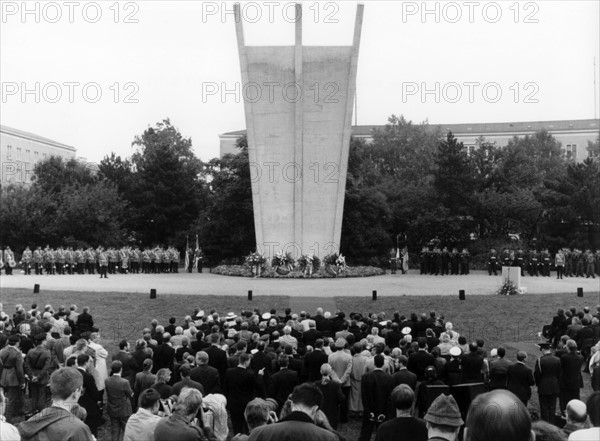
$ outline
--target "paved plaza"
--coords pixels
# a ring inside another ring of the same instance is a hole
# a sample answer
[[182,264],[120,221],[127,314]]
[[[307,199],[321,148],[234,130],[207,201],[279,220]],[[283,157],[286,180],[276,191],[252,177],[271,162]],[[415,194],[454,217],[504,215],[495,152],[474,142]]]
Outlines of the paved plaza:
[[[484,271],[474,271],[468,276],[444,276],[420,275],[416,269],[404,275],[400,274],[360,278],[314,279],[260,279],[223,276],[205,272],[198,273],[119,275],[110,275],[108,279],[100,279],[98,275],[33,275],[27,276],[17,273],[12,276],[1,275],[0,288],[18,288],[33,289],[34,284],[39,284],[42,290],[51,290],[88,292],[108,292],[149,293],[150,289],[156,289],[159,295],[179,294],[246,296],[249,289],[259,296],[281,295],[293,297],[322,297],[349,296],[354,297],[371,296],[373,290],[377,290],[378,296],[426,295],[458,295],[459,290],[464,289],[467,295],[493,295],[501,284],[501,276],[489,276]],[[566,278],[559,280],[554,277],[526,277],[522,278],[522,286],[527,288],[527,295],[554,293],[576,293],[579,287],[583,288],[585,296],[596,296],[600,300],[600,278]]]

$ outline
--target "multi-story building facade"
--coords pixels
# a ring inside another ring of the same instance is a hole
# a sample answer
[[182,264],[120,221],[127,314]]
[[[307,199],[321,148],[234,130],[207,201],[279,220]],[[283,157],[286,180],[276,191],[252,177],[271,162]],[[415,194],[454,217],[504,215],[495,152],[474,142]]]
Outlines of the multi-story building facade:
[[[524,122],[456,124],[430,124],[426,126],[431,130],[440,130],[443,134],[451,131],[458,140],[470,151],[475,147],[477,138],[484,137],[486,141],[494,143],[498,147],[506,146],[513,137],[522,137],[533,134],[545,129],[555,137],[562,145],[564,156],[577,162],[582,162],[590,155],[587,149],[588,141],[595,142],[600,134],[600,119],[586,119],[584,120],[536,121]],[[246,133],[245,129],[220,135],[220,156],[229,153],[236,153],[235,144],[238,138]],[[384,129],[384,126],[366,125],[352,126],[352,136],[365,139],[368,143],[372,142],[374,129]]]
[[67,160],[76,158],[76,148],[48,139],[35,134],[1,125],[0,128],[0,181],[1,185],[13,184],[30,184],[34,169],[36,163],[52,156],[59,156]]

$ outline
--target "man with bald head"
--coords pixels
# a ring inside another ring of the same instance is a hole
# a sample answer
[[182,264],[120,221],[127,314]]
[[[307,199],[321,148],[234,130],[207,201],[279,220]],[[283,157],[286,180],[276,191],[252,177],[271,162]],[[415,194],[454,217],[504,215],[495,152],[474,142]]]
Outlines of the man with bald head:
[[196,367],[191,370],[190,375],[191,380],[200,383],[204,387],[205,395],[217,393],[221,393],[221,385],[219,371],[215,368],[209,365],[209,355],[206,351],[201,351],[196,354]]
[[471,404],[467,415],[464,436],[464,441],[535,441],[535,435],[531,428],[532,424],[528,410],[519,398],[510,391],[502,389],[499,389],[477,396]]
[[568,402],[566,406],[566,423],[562,430],[568,436],[575,431],[589,428],[590,426],[588,422],[587,408],[585,403],[579,400],[573,399]]

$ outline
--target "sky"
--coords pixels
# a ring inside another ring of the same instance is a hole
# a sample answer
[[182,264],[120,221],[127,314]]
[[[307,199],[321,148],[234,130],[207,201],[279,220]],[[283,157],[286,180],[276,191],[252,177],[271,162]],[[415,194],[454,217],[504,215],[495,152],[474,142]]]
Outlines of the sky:
[[[166,1],[111,1],[76,1],[39,2],[1,1],[0,50],[0,79],[1,85],[0,122],[7,126],[34,133],[77,148],[79,156],[96,163],[112,152],[127,158],[134,152],[131,142],[147,128],[168,117],[185,137],[191,137],[195,154],[205,161],[219,155],[219,134],[245,128],[243,97],[234,91],[242,86],[232,2]],[[357,124],[385,124],[390,114],[401,115],[416,123],[426,121],[437,124],[578,119],[596,118],[594,76],[600,89],[600,2],[596,1],[508,1],[406,2],[366,1],[365,5],[357,74]],[[305,45],[351,45],[357,2],[303,2],[303,41]],[[295,12],[291,2],[240,2],[246,45],[293,45]]]

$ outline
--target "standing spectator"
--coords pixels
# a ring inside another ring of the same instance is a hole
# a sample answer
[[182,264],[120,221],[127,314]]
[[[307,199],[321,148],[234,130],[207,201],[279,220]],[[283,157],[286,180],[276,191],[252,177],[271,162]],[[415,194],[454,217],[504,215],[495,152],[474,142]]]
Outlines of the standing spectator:
[[483,374],[485,369],[483,356],[482,356],[477,353],[478,347],[476,343],[469,343],[469,352],[463,355],[461,362],[463,377],[462,383],[473,383],[482,382],[484,378]]
[[490,378],[489,388],[490,390],[501,389],[507,389],[508,372],[510,367],[512,363],[504,358],[506,354],[506,350],[502,347],[498,347],[497,352],[498,357],[496,360],[492,360],[489,364],[489,380]]
[[359,414],[363,413],[363,407],[361,393],[361,384],[362,378],[365,373],[369,359],[369,354],[367,350],[363,351],[363,347],[361,343],[354,343],[353,350],[352,366],[350,376],[350,383],[351,387],[348,402],[349,412],[353,412]]
[[195,389],[199,391],[204,395],[204,389],[203,385],[190,379],[191,368],[189,364],[186,363],[180,366],[180,375],[182,379],[173,386],[171,390],[171,394],[179,396],[183,388],[187,387]]
[[424,418],[427,424],[428,436],[428,440],[435,440],[456,441],[458,436],[459,430],[463,423],[458,405],[452,395],[447,395],[441,394],[433,401]]
[[19,425],[19,432],[23,441],[46,440],[67,440],[90,441],[94,439],[87,425],[77,418],[73,417],[70,409],[75,406],[82,392],[83,378],[75,368],[60,368],[50,376],[50,388],[52,395],[52,405]]
[[322,395],[319,389],[313,384],[308,383],[297,386],[292,394],[291,401],[291,408],[292,412],[284,417],[277,423],[273,424],[269,424],[255,428],[250,435],[247,441],[280,441],[284,439],[287,441],[338,441],[338,437],[331,432],[316,425],[315,418],[322,401]]
[[89,307],[84,307],[82,312],[77,318],[76,325],[78,333],[80,334],[84,332],[90,332],[94,325],[93,317],[89,312]]
[[531,386],[535,385],[535,381],[533,376],[533,372],[525,363],[527,356],[526,352],[520,350],[517,354],[517,362],[513,364],[508,368],[507,379],[507,386],[508,390],[515,394],[523,403],[526,407],[531,395]]
[[555,256],[555,265],[557,273],[557,279],[561,279],[563,278],[565,263],[566,261],[565,256],[562,250],[558,250],[558,251]]
[[577,343],[573,340],[568,340],[566,346],[569,352],[560,357],[561,368],[560,385],[560,408],[561,412],[564,412],[566,408],[566,404],[571,400],[579,400],[580,394],[580,390],[583,386],[583,379],[581,374],[581,370],[584,360],[583,356],[577,353]]
[[345,339],[338,339],[335,343],[336,351],[331,354],[328,359],[328,362],[340,380],[341,384],[342,392],[345,396],[345,400],[342,404],[340,415],[340,423],[348,423],[348,404],[351,386],[350,379],[350,375],[352,371],[352,364],[353,358],[349,353],[344,350],[347,343]]
[[[217,441],[211,429],[201,425],[192,424],[199,411],[202,413],[202,394],[197,390],[188,388],[184,388],[181,393],[175,406],[173,413],[169,417],[159,421],[154,432],[154,441]],[[199,418],[199,424],[201,419]]]
[[328,362],[328,357],[323,350],[323,345],[324,343],[322,339],[318,338],[315,342],[314,346],[314,350],[306,355],[304,359],[304,365],[307,376],[309,382],[314,382],[319,380],[321,376],[320,371],[322,365]]
[[39,412],[46,407],[46,386],[48,385],[51,372],[51,352],[43,346],[46,339],[46,334],[39,334],[34,337],[36,347],[30,350],[25,357],[24,364],[24,368],[25,372],[29,378],[29,386],[31,401],[31,409],[34,414]]
[[404,384],[408,385],[414,392],[417,386],[417,375],[407,369],[408,360],[406,356],[402,355],[398,357],[398,361],[399,369],[393,376],[394,385],[397,386]]
[[111,426],[111,435],[112,441],[120,441],[123,439],[125,427],[128,419],[132,414],[131,397],[134,395],[129,382],[121,377],[122,369],[122,363],[119,361],[113,361],[111,367],[111,376],[105,380],[107,399],[107,412],[110,418]]
[[321,370],[322,380],[315,382],[323,394],[323,401],[321,407],[321,409],[325,414],[332,428],[336,431],[339,423],[340,406],[343,402],[345,398],[341,390],[341,386],[338,379],[329,364],[327,363],[322,365]]
[[[276,415],[277,405],[272,400],[267,401],[260,398],[256,398],[249,402],[245,409],[244,416],[250,432],[251,433],[255,428],[277,422],[277,413]],[[249,436],[245,434],[238,434],[233,437],[231,441],[248,441]]]
[[171,395],[171,387],[168,383],[170,382],[171,378],[171,372],[168,368],[159,369],[156,375],[156,382],[150,386],[158,391],[161,396],[161,400],[167,400]]
[[239,366],[227,370],[223,384],[223,390],[227,400],[227,405],[231,415],[231,420],[234,433],[247,433],[247,429],[244,418],[244,413],[246,405],[257,395],[257,390],[260,390],[260,386],[259,381],[262,381],[261,377],[255,378],[253,373],[249,368],[251,355],[245,353],[240,355]]
[[572,400],[567,403],[566,410],[566,423],[563,428],[563,432],[568,436],[573,432],[578,430],[585,429],[589,428],[587,411],[586,404],[579,400]]
[[391,416],[390,392],[393,388],[393,379],[391,375],[383,371],[384,361],[384,355],[378,354],[374,357],[375,365],[375,370],[364,375],[361,382],[361,388],[364,411],[359,441],[368,441],[374,429]]
[[531,419],[528,410],[515,395],[505,390],[496,390],[478,396],[474,399],[469,408],[464,435],[465,441],[531,441],[535,440]]
[[221,393],[221,386],[219,372],[213,367],[208,364],[209,360],[209,356],[205,351],[201,351],[196,354],[196,367],[193,368],[190,374],[191,379],[201,384],[204,388],[206,395],[218,393]]
[[6,415],[8,422],[12,422],[12,419],[23,414],[23,390],[25,387],[25,380],[22,354],[19,348],[20,343],[20,339],[18,335],[12,335],[8,337],[7,346],[0,350],[0,386],[6,391]]
[[213,367],[219,372],[220,378],[221,383],[223,383],[225,375],[228,369],[227,356],[226,352],[220,348],[219,343],[220,339],[220,335],[217,333],[212,333],[210,336],[211,346],[205,349],[205,351],[209,357],[208,364]]
[[134,405],[137,405],[140,396],[143,391],[151,387],[156,381],[156,376],[152,372],[152,366],[153,364],[152,359],[145,359],[143,362],[143,371],[136,374],[134,382],[134,394],[133,401]]
[[299,377],[297,372],[290,369],[288,369],[289,359],[287,356],[283,355],[279,357],[279,371],[271,375],[268,394],[269,398],[273,398],[277,401],[280,410],[283,405],[293,390],[299,383]]
[[135,376],[138,371],[138,366],[136,361],[130,353],[130,345],[126,340],[122,340],[119,344],[120,351],[112,357],[112,361],[121,361],[123,366],[122,377],[130,382],[130,384],[133,388],[135,380]]
[[108,376],[107,364],[106,360],[108,356],[108,352],[100,343],[100,334],[96,332],[90,334],[88,343],[88,347],[92,349],[95,353],[95,364],[93,373],[101,399],[103,397],[105,385],[105,381]]
[[540,407],[540,415],[541,419],[554,425],[554,419],[556,408],[556,403],[560,392],[561,362],[558,358],[551,354],[550,343],[540,343],[540,349],[544,352],[535,365],[534,376],[538,388],[538,392]]
[[394,388],[391,394],[391,400],[396,410],[396,418],[390,420],[383,423],[378,429],[375,441],[427,441],[428,435],[426,423],[424,421],[412,416],[412,412],[415,402],[415,395],[413,389],[406,384],[400,384]]
[[434,357],[427,352],[427,343],[425,338],[418,338],[418,351],[410,355],[408,359],[407,369],[417,375],[417,379],[421,382],[424,378],[424,374],[427,367],[434,365]]
[[100,398],[93,375],[89,373],[93,360],[88,354],[81,354],[77,356],[77,368],[83,378],[83,388],[84,390],[77,403],[86,411],[87,415],[84,421],[88,426],[94,436],[98,436],[98,428],[104,421],[100,407],[98,403]]
[[153,357],[153,367],[154,373],[161,369],[169,369],[172,373],[174,369],[175,351],[170,342],[170,333],[162,333],[162,343],[158,345],[154,352]]
[[157,425],[162,419],[157,415],[159,407],[160,396],[156,390],[150,388],[143,391],[139,398],[138,406],[138,411],[128,419],[125,429],[123,441],[154,441],[154,433]]
[[21,439],[17,428],[11,424],[10,424],[5,421],[4,414],[6,403],[6,401],[3,390],[4,389],[0,388],[0,439],[7,441],[17,441]]

